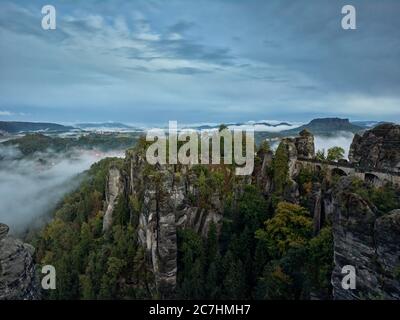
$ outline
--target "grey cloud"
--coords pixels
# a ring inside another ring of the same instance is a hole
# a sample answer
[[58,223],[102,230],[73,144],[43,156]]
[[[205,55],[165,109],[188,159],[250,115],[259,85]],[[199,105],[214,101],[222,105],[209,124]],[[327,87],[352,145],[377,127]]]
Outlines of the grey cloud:
[[182,68],[163,69],[158,69],[157,72],[170,73],[172,73],[184,75],[188,75],[201,74],[208,73],[211,71],[202,70],[197,68],[187,67],[180,67]]
[[167,53],[169,57],[181,58],[182,59],[203,61],[222,65],[226,66],[230,66],[235,65],[235,57],[231,53],[229,48],[221,48],[209,46],[202,44],[189,40],[181,39],[183,40],[161,40],[155,44],[159,50],[162,50]]
[[172,33],[184,33],[189,30],[193,28],[196,24],[194,22],[182,21],[184,20],[177,22],[172,25],[168,28],[168,31]]

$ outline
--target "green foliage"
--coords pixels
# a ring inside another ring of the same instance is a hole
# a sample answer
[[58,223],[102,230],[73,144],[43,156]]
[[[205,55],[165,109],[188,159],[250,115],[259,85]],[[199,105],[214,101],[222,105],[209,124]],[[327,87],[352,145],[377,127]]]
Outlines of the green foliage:
[[327,160],[330,161],[336,161],[340,160],[344,158],[345,151],[343,148],[336,146],[328,149],[327,154]]
[[262,277],[260,277],[259,282],[257,288],[257,299],[274,300],[284,300],[295,299],[292,290],[293,281],[290,276],[285,273],[280,265],[276,264],[270,264],[265,270]]
[[[66,197],[55,214],[55,218],[42,231],[35,241],[35,246],[37,250],[37,258],[40,264],[53,264],[57,271],[57,289],[44,292],[45,297],[52,299],[101,299],[135,297],[150,297],[149,290],[142,290],[138,278],[144,276],[134,266],[137,255],[137,234],[135,226],[130,223],[130,211],[127,199],[123,196],[119,198],[115,211],[116,215],[112,229],[105,233],[102,232],[102,213],[106,177],[110,166],[123,166],[119,159],[107,159],[97,163],[86,173],[80,188]],[[128,283],[139,282],[137,293]]]
[[103,151],[120,149],[125,149],[134,145],[137,139],[136,134],[123,135],[118,133],[102,134],[93,133],[82,135],[78,138],[66,137],[54,137],[38,133],[31,134],[26,134],[25,136],[3,142],[4,145],[16,145],[24,156],[29,156],[35,153],[40,152],[52,151],[53,152],[64,152],[71,151],[75,148],[95,149]]
[[400,191],[391,184],[387,182],[384,186],[376,187],[359,179],[353,179],[350,191],[357,194],[374,205],[378,211],[377,213],[381,215],[388,213],[392,210],[396,209],[400,207]]
[[225,258],[224,262],[227,272],[223,282],[224,288],[224,298],[229,299],[244,299],[248,298],[247,292],[248,292],[246,280],[246,272],[245,267],[240,259],[235,259],[233,255],[229,251]]
[[260,145],[257,151],[260,152],[265,153],[263,154],[270,152],[271,150],[270,146],[267,140],[263,140]]
[[325,151],[324,149],[320,150],[317,150],[316,155],[317,156],[315,156],[317,160],[321,161],[325,161],[326,160]]
[[265,267],[257,282],[256,297],[263,299],[308,299],[312,291],[322,297],[329,298],[331,293],[330,277],[333,265],[333,242],[331,228],[324,227],[316,237],[312,238],[312,221],[305,209],[297,205],[282,202],[278,204],[274,217],[265,222],[265,228],[256,231],[256,236],[260,241],[259,246],[269,253],[270,260],[266,259]]
[[308,277],[310,278],[310,282],[313,289],[318,292],[324,297],[329,297],[331,290],[331,276],[333,268],[333,236],[331,227],[326,227],[322,229],[318,235],[309,241],[308,250],[308,261],[307,265],[308,271]]
[[280,202],[274,216],[265,222],[265,229],[261,229],[257,230],[256,235],[258,239],[264,241],[271,255],[271,256],[278,257],[285,255],[290,248],[295,247],[304,246],[311,237],[312,233],[312,220],[306,209],[295,204],[284,202]]
[[[192,299],[306,299],[312,291],[329,298],[331,288],[329,279],[332,266],[332,236],[330,228],[326,227],[314,238],[312,231],[312,219],[306,209],[298,205],[279,201],[288,183],[288,157],[286,149],[282,143],[278,149],[273,163],[272,174],[277,192],[267,200],[258,186],[253,184],[244,184],[238,177],[232,176],[231,170],[218,167],[193,166],[190,173],[197,177],[191,205],[196,206],[205,214],[212,206],[210,198],[218,194],[225,206],[222,224],[209,223],[207,236],[188,229],[179,229],[177,233],[177,291],[171,298]],[[107,176],[110,167],[116,167],[124,171],[124,162],[117,159],[107,159],[96,164],[83,176],[80,188],[67,196],[57,209],[53,221],[46,226],[36,241],[37,257],[40,264],[53,264],[57,270],[57,290],[43,293],[47,299],[147,299],[160,297],[154,290],[154,276],[149,268],[146,250],[137,243],[139,215],[143,208],[140,195],[122,194],[118,197],[113,216],[113,226],[106,232],[102,232],[102,224]],[[310,170],[304,169],[299,174],[298,181],[303,186],[321,179]],[[155,176],[157,172],[153,167],[147,165],[144,173]],[[143,147],[147,143],[142,139],[139,144]],[[372,199],[378,196],[367,193]],[[385,205],[392,203],[386,199]]]
[[113,214],[118,224],[123,225],[127,225],[129,222],[130,218],[130,214],[129,203],[127,197],[123,194],[118,197],[116,206]]
[[178,232],[178,243],[182,244],[178,248],[178,267],[182,266],[178,275],[178,297],[185,299],[199,299],[204,298],[204,269],[203,271],[205,257],[203,249],[203,242],[200,236],[190,230],[183,230]]

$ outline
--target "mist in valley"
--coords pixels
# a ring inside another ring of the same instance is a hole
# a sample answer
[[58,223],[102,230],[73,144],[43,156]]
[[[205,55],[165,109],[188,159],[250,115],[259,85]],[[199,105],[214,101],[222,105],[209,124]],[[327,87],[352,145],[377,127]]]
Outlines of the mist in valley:
[[[79,174],[88,169],[94,163],[105,157],[113,156],[122,157],[124,151],[101,153],[91,150],[76,150],[62,154],[56,154],[50,150],[45,153],[37,153],[30,157],[24,157],[15,146],[0,146],[0,222],[8,224],[12,232],[17,234],[26,230],[29,225],[30,228],[40,226],[48,219],[48,214],[66,194],[78,186],[80,182]],[[346,159],[354,134],[345,132],[333,136],[315,136],[315,150],[327,150],[334,146],[341,146],[345,151]],[[274,150],[277,146],[278,141],[271,144]]]
[[50,211],[55,207],[65,194],[71,191],[80,184],[79,174],[90,168],[91,165],[103,158],[110,156],[123,156],[123,152],[116,152],[102,153],[86,150],[77,150],[62,154],[57,154],[50,151],[43,153],[38,153],[28,158],[24,158],[16,147],[10,147],[0,146],[0,222],[5,223],[10,226],[10,232],[16,234],[20,233],[26,230],[29,225],[29,229],[41,225]]
[[348,159],[348,155],[350,147],[351,144],[354,137],[354,134],[350,132],[341,132],[333,136],[322,136],[316,135],[314,138],[315,149],[316,151],[320,150],[324,150],[326,155],[328,149],[332,147],[337,146],[342,147],[345,151],[345,159]]
[[[326,135],[318,135],[314,136],[314,140],[315,152],[319,150],[324,150],[326,155],[329,148],[336,146],[342,147],[345,151],[344,155],[345,159],[348,159],[348,155],[350,147],[354,137],[354,134],[350,132],[340,132],[334,135]],[[271,148],[275,151],[279,144],[281,140],[278,139],[270,141]]]

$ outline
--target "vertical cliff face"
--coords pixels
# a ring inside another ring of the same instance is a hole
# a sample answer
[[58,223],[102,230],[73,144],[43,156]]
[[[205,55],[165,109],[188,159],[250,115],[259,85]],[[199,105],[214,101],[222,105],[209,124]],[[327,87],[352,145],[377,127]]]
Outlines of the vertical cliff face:
[[[376,214],[374,207],[358,195],[349,191],[349,187],[352,178],[342,178],[335,190],[333,218],[334,252],[334,259],[335,267],[332,274],[333,296],[336,299],[400,299],[400,210],[395,210],[380,217]],[[344,276],[341,272],[344,265],[354,266],[356,271],[356,290],[346,290],[342,288],[342,280]]]
[[[161,298],[169,298],[173,297],[176,285],[177,267],[177,231],[181,228],[190,228],[204,237],[207,236],[211,223],[215,223],[219,230],[224,207],[223,202],[224,195],[220,189],[215,189],[205,197],[201,193],[200,174],[189,166],[167,165],[150,166],[141,152],[131,150],[127,152],[126,165],[129,176],[123,176],[123,173],[116,168],[109,169],[106,191],[107,208],[104,218],[104,230],[108,229],[112,223],[116,199],[124,194],[134,206],[136,212],[131,213],[137,221],[138,239],[140,244],[145,248],[148,265],[154,276],[155,282],[153,287]],[[251,182],[251,177],[238,178],[235,193],[239,195],[242,185]],[[211,171],[216,168],[207,167]],[[204,203],[200,203],[199,199],[203,199]],[[234,174],[233,170],[230,174]]]
[[118,200],[118,196],[124,192],[124,185],[122,176],[120,171],[117,167],[112,167],[109,171],[107,178],[106,187],[106,195],[105,212],[103,220],[103,231],[107,230],[111,227],[112,223],[113,213]]
[[367,131],[362,135],[356,134],[350,148],[349,155],[349,160],[354,164],[364,167],[370,167],[389,170],[390,171],[400,170],[400,125],[388,124],[381,124],[372,129]]
[[[316,235],[326,219],[332,222],[334,241],[334,269],[332,275],[333,299],[400,299],[400,209],[383,213],[367,200],[356,193],[352,187],[354,177],[343,177],[332,187],[331,182],[327,183],[326,176],[322,183],[312,182],[307,196],[308,206],[314,217],[314,231]],[[395,171],[400,168],[400,125],[384,124],[365,132],[362,136],[356,135],[350,149],[350,161],[359,168],[377,168],[382,170]],[[299,138],[282,140],[286,147],[289,163],[289,178],[295,180],[299,172],[296,168],[296,161],[300,158],[310,159],[314,157],[313,150],[313,140],[308,133],[303,133]],[[356,290],[345,290],[342,286],[342,280],[344,276],[341,269],[347,265],[354,266],[356,271]],[[287,198],[292,202],[296,201],[296,192],[291,192],[292,198]]]
[[7,235],[8,233],[8,228],[5,224],[0,224],[0,300],[26,300],[37,299],[40,297],[35,270],[35,266],[33,257],[34,251],[33,247]]
[[295,143],[298,157],[303,158],[310,159],[314,158],[315,154],[314,137],[311,132],[306,129],[304,129],[299,133],[299,137],[295,137]]

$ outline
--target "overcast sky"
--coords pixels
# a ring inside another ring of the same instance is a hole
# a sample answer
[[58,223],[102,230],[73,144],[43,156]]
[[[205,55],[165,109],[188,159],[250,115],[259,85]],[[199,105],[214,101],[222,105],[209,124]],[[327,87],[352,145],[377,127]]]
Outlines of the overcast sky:
[[[337,0],[275,0],[120,0],[106,1],[50,0],[46,1],[26,0],[0,0],[0,120],[53,121],[66,123],[88,121],[120,121],[128,123],[164,123],[169,120],[184,122],[224,122],[268,119],[304,121],[317,117],[328,116],[348,117],[352,119],[400,120],[400,1],[396,0]],[[41,28],[41,9],[44,4],[53,4],[57,11],[57,30],[47,32]],[[353,4],[357,11],[357,30],[342,30],[341,25],[341,7],[346,4]]]

